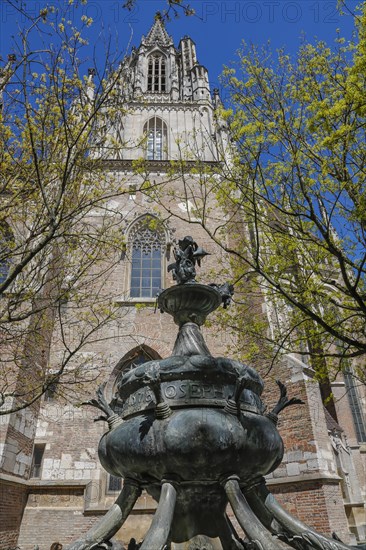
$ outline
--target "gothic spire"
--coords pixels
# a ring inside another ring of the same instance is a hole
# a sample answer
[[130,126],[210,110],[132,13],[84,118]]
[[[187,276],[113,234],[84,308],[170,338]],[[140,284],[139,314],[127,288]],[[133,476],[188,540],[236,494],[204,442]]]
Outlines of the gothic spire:
[[163,46],[169,46],[173,42],[171,37],[168,35],[161,17],[161,14],[158,12],[155,16],[155,20],[146,38],[143,38],[142,43],[147,46],[152,46],[156,44]]

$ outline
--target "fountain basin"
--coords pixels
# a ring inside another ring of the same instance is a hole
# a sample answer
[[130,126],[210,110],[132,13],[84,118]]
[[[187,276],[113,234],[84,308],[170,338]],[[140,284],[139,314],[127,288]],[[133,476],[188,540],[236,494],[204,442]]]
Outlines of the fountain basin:
[[175,323],[180,326],[187,322],[192,322],[196,323],[200,326],[204,324],[207,315],[219,307],[222,302],[222,296],[216,289],[210,286],[193,282],[188,284],[173,286],[163,291],[158,297],[158,306],[161,312],[165,312],[173,316]]
[[248,484],[275,469],[283,458],[283,445],[282,440],[275,426],[267,417],[249,412],[241,412],[239,417],[222,410],[208,407],[175,410],[168,419],[156,419],[153,411],[148,411],[127,420],[103,436],[99,445],[99,458],[104,468],[111,474],[135,479],[145,485],[172,477],[177,480],[197,482],[214,482],[223,477],[234,474],[240,478],[244,484]]

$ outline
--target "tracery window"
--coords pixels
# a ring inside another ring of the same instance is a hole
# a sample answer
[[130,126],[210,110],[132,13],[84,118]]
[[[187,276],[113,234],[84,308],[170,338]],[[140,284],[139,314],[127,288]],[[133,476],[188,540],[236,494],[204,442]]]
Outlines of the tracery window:
[[144,128],[144,132],[147,136],[147,152],[146,156],[147,160],[162,160],[166,158],[167,140],[167,125],[161,119],[157,117],[153,117],[146,122]]
[[9,261],[7,260],[0,260],[0,283],[2,283],[5,281],[6,281],[9,270]]
[[163,228],[157,219],[152,216],[143,216],[133,227],[130,233],[131,253],[132,263],[131,267],[130,294],[131,298],[150,298],[155,297],[162,286],[163,253],[165,242],[165,234]]
[[148,72],[147,87],[147,91],[151,92],[162,93],[166,92],[166,63],[165,59],[162,55],[158,54],[154,54],[149,57],[148,64]]

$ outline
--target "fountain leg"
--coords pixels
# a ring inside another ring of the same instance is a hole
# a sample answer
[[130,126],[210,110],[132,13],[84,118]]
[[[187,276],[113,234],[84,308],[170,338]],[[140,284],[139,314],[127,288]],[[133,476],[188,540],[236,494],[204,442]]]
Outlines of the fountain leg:
[[107,541],[114,536],[126,520],[130,513],[137,499],[141,493],[141,487],[133,480],[126,479],[121,492],[117,499],[104,517],[94,526],[87,532],[84,538],[76,541],[69,546],[67,550],[90,550],[97,547],[100,544]]
[[273,515],[266,507],[263,501],[260,497],[257,491],[257,486],[253,486],[248,489],[242,489],[244,495],[250,507],[254,513],[265,527],[272,533],[277,534],[283,532],[283,528],[275,519]]
[[[268,490],[264,482],[249,491],[254,494],[249,497],[260,518],[265,517],[270,513],[273,517],[284,529],[285,533],[302,540],[304,544],[304,548],[312,548],[318,550],[348,550],[352,547],[333,539],[330,539],[316,532],[310,527],[291,515],[283,509],[272,494]],[[259,508],[262,502],[262,509]]]
[[141,550],[163,550],[164,546],[168,541],[170,531],[173,518],[176,500],[176,488],[169,482],[165,481],[162,485],[159,503],[151,525],[141,547]]
[[244,550],[245,548],[231,523],[228,517],[225,514],[224,523],[224,527],[221,531],[219,536],[221,544],[223,549],[234,550]]
[[249,506],[240,488],[239,481],[237,478],[229,478],[224,484],[225,490],[234,513],[240,525],[257,550],[282,550],[283,548],[282,544],[277,540],[273,538],[271,534],[258,519]]

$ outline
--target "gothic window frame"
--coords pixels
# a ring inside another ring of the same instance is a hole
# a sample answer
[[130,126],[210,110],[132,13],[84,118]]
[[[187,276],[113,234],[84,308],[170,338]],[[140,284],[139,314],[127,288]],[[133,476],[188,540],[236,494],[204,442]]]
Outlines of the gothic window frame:
[[149,214],[144,214],[134,221],[130,227],[127,236],[127,257],[129,261],[127,272],[126,287],[128,300],[134,302],[155,302],[157,293],[164,287],[165,278],[167,234],[162,222],[156,216]]
[[155,52],[151,53],[148,57],[147,62],[147,93],[157,93],[161,94],[167,92],[167,60],[165,56],[160,52]]
[[122,357],[118,362],[110,376],[106,390],[106,395],[108,395],[110,400],[114,400],[114,410],[118,414],[122,411],[123,403],[118,401],[117,390],[118,384],[125,372],[126,372],[146,362],[161,359],[161,357],[158,352],[145,344],[134,347]]
[[153,116],[146,121],[144,125],[143,132],[146,137],[146,158],[148,161],[159,160],[167,160],[168,140],[167,124],[161,117]]

